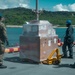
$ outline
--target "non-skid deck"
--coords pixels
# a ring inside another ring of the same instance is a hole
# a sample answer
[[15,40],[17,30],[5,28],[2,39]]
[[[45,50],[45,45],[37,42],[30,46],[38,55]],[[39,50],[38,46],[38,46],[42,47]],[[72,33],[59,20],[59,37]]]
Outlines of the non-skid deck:
[[[3,69],[0,68],[0,75],[75,75],[75,69],[70,67],[69,64],[73,64],[75,60],[75,46],[74,48],[74,52],[73,50],[74,58],[72,59],[65,58],[61,59],[61,63],[58,65],[51,65],[39,64],[28,62],[22,62],[19,57],[19,52],[15,53],[5,53],[4,60],[4,64],[7,65],[7,68]],[[61,48],[60,46],[60,53],[62,53]]]

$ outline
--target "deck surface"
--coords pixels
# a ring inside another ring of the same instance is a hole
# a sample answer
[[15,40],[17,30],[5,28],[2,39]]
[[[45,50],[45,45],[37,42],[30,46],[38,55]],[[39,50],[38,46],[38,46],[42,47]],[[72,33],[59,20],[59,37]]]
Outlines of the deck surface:
[[[28,62],[22,62],[19,58],[19,52],[15,53],[5,53],[4,58],[4,64],[7,65],[7,68],[3,69],[0,68],[0,75],[75,75],[75,68],[71,68],[69,65],[69,64],[73,64],[75,60],[75,47],[73,47],[73,56],[74,54],[73,58],[74,57],[73,59],[65,58],[61,59],[61,63],[58,65],[51,65],[39,64],[35,64]],[[60,48],[60,53],[62,53],[61,48],[60,46],[59,50]]]

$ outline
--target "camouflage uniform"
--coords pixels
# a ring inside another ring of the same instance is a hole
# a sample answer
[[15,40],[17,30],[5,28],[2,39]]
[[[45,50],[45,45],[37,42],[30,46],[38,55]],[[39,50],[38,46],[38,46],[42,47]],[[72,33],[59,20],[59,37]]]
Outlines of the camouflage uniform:
[[7,42],[6,28],[5,25],[0,21],[0,64],[2,64],[3,57],[5,48],[5,40]]

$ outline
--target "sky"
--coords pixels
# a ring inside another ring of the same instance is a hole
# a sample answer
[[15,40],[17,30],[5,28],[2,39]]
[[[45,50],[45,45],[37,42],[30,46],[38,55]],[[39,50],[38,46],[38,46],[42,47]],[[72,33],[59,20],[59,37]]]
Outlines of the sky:
[[[43,10],[42,9],[49,11],[75,11],[75,0],[38,0],[38,6],[39,10]],[[0,9],[14,8],[18,7],[22,7],[30,9],[33,9],[34,11],[35,7],[36,2],[35,4],[36,0],[0,0]]]

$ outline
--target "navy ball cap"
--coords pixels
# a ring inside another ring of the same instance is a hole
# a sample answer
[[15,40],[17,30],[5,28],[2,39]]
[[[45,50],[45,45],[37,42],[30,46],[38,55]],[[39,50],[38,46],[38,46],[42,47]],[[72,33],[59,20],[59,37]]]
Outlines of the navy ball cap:
[[66,23],[67,24],[71,25],[70,24],[72,23],[71,20],[67,20]]

